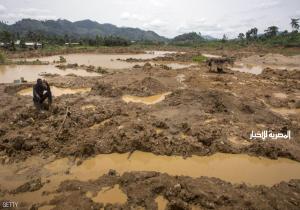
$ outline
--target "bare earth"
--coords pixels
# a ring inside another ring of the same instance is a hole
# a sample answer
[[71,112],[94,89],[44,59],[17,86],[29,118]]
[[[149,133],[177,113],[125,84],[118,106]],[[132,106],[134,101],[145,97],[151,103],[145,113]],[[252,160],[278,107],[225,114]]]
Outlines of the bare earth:
[[[128,153],[128,158],[137,151],[149,152],[158,155],[191,157],[192,155],[207,156],[218,153],[241,154],[266,157],[271,159],[284,158],[292,160],[298,165],[300,160],[300,78],[299,63],[292,63],[284,56],[268,54],[263,58],[239,58],[244,62],[272,65],[272,68],[267,68],[259,75],[238,72],[227,69],[225,74],[211,73],[205,64],[199,64],[182,69],[169,69],[162,65],[141,65],[130,69],[112,70],[98,77],[91,77],[48,75],[47,79],[51,86],[62,88],[91,88],[90,92],[58,96],[54,98],[54,105],[51,111],[37,113],[33,106],[31,97],[18,95],[19,91],[32,87],[32,83],[18,85],[14,84],[0,84],[0,161],[3,165],[0,174],[4,174],[0,180],[0,200],[19,200],[20,209],[57,209],[132,209],[159,209],[155,199],[161,195],[166,201],[166,209],[299,209],[300,202],[300,174],[296,174],[297,179],[276,184],[272,186],[238,184],[211,177],[200,177],[176,176],[157,172],[129,171],[121,174],[112,170],[94,179],[83,181],[75,177],[59,180],[50,178],[42,172],[39,163],[47,164],[67,157],[72,162],[60,164],[62,174],[72,174],[69,168],[99,154]],[[105,187],[113,188],[117,184],[126,197],[125,203],[111,204],[95,201],[94,197]],[[291,130],[292,141],[280,140],[270,141],[248,140],[252,131],[271,130],[275,133]],[[148,59],[147,61],[172,61],[187,62],[194,53],[176,54],[165,57]],[[18,186],[9,186],[8,172],[20,172]],[[145,104],[124,101],[124,96],[131,97],[141,103],[144,97],[156,96],[145,100],[158,102]],[[38,157],[37,168],[22,163],[28,159]],[[67,106],[72,114],[67,119],[61,132],[57,133],[65,117]],[[273,66],[289,66],[293,69],[277,69]]]

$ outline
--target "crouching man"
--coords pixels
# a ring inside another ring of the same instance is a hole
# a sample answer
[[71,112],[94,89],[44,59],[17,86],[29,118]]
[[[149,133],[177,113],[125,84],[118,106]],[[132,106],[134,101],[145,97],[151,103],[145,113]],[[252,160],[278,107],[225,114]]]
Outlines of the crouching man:
[[[52,101],[52,95],[50,87],[47,81],[45,80],[37,79],[37,83],[33,86],[33,100],[35,107],[39,110],[45,109],[49,109],[51,107]],[[47,98],[48,100],[48,106],[45,105],[44,102]]]

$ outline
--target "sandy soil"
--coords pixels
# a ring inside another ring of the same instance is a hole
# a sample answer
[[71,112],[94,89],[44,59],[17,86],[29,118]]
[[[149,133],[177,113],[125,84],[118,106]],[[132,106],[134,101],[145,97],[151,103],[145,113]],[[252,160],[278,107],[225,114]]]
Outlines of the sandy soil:
[[[53,109],[48,112],[37,113],[33,106],[31,97],[17,95],[19,91],[32,86],[32,84],[15,85],[11,84],[0,84],[1,99],[0,104],[0,159],[3,165],[7,165],[36,156],[47,158],[55,155],[55,159],[66,157],[84,159],[99,154],[134,152],[138,150],[163,155],[180,155],[186,157],[193,155],[205,156],[219,152],[237,154],[246,154],[274,159],[281,157],[300,161],[300,72],[296,70],[265,69],[261,75],[255,75],[227,70],[225,74],[209,73],[208,68],[204,63],[184,69],[168,70],[160,66],[146,65],[126,70],[109,72],[101,77],[53,76],[47,78],[50,84],[57,87],[74,88],[91,88],[91,92],[82,94],[55,97]],[[112,172],[93,181],[83,182],[76,180],[64,181],[55,192],[62,192],[59,196],[46,203],[56,209],[99,209],[104,204],[94,203],[86,194],[87,190],[97,192],[103,187],[112,187],[117,183],[128,198],[127,203],[120,205],[106,205],[105,209],[137,209],[141,207],[148,209],[158,209],[154,199],[161,194],[168,202],[167,209],[190,209],[194,206],[204,209],[274,209],[299,209],[300,181],[296,180],[281,183],[270,188],[265,186],[253,187],[245,185],[235,185],[217,179],[204,177],[198,178],[170,176],[156,172],[130,172],[119,176]],[[249,136],[252,131],[271,130],[276,133],[291,130],[293,140],[259,141],[250,141]],[[128,95],[143,97],[166,93],[172,92],[157,104],[126,103],[121,96]],[[153,60],[171,60],[188,61],[195,53],[173,55],[173,58],[156,58]],[[57,133],[65,116],[67,107],[70,107],[70,116],[66,121],[61,133]],[[42,204],[32,201],[22,204],[25,208],[36,209]],[[31,190],[30,184],[15,189],[21,193]],[[0,195],[7,196],[14,192],[0,190]],[[39,186],[38,182],[33,186]]]

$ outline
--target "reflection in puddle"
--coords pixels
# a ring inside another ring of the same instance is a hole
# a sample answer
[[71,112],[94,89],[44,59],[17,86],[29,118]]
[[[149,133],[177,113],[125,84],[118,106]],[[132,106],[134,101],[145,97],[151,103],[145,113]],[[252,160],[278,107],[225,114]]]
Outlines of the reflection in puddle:
[[246,155],[240,155],[224,154],[220,153],[206,157],[194,156],[190,158],[184,159],[178,156],[158,156],[151,153],[134,152],[128,161],[128,154],[119,154],[99,155],[93,158],[84,161],[82,165],[71,169],[71,173],[78,179],[84,181],[92,179],[96,179],[100,176],[106,173],[111,169],[116,170],[120,174],[131,171],[156,171],[162,173],[167,173],[174,176],[179,175],[195,177],[206,176],[219,178],[234,183],[241,183],[243,182],[256,185],[262,184],[264,185],[271,186],[282,181],[288,181],[291,179],[300,179],[300,163],[288,159],[280,158],[277,160],[273,160],[265,158],[253,157]]
[[[70,88],[61,88],[53,86],[51,86],[51,89],[52,95],[57,97],[62,95],[71,94],[79,94],[86,93],[91,91],[91,88],[78,88],[74,89]],[[33,89],[31,88],[26,88],[26,89],[19,91],[18,94],[24,96],[32,96],[33,94]]]
[[162,196],[158,196],[155,200],[155,201],[158,205],[158,210],[165,210],[168,203],[168,201]]
[[110,188],[105,188],[100,191],[95,197],[90,193],[88,191],[87,196],[88,197],[90,197],[94,202],[98,203],[102,203],[105,205],[109,203],[112,204],[122,204],[126,203],[127,199],[127,196],[120,190],[119,185],[115,185],[112,189]]
[[164,100],[166,96],[171,94],[171,92],[167,92],[167,93],[160,94],[152,96],[146,97],[142,97],[126,95],[121,98],[127,103],[133,102],[134,103],[142,103],[148,105],[152,105],[160,102]]

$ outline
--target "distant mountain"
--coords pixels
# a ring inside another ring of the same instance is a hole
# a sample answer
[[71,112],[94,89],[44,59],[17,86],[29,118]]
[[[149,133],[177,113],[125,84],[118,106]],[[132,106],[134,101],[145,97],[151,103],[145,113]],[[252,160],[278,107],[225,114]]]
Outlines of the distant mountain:
[[42,21],[30,19],[24,19],[11,25],[7,25],[3,23],[0,23],[0,30],[4,29],[20,34],[21,36],[30,32],[36,32],[43,33],[49,35],[58,35],[62,36],[66,35],[77,38],[82,37],[86,37],[93,38],[97,36],[116,36],[121,37],[127,39],[131,41],[140,41],[144,40],[151,41],[160,41],[164,42],[167,41],[167,38],[160,36],[152,31],[146,31],[136,28],[122,27],[118,27],[114,25],[110,24],[101,24],[97,22],[89,20],[85,20],[74,22],[69,21],[60,19],[56,20],[50,20]]
[[187,33],[180,35],[177,36],[173,38],[172,42],[193,42],[202,41],[205,39],[200,35],[202,34],[198,34],[195,32],[190,32],[192,33]]

